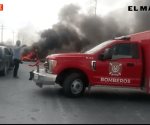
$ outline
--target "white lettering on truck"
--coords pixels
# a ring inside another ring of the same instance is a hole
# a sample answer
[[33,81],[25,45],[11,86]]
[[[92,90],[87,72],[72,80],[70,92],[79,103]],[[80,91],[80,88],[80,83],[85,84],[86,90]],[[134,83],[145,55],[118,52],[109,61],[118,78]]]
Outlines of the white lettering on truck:
[[130,84],[131,82],[131,80],[129,79],[117,78],[105,77],[107,78],[102,77],[100,78],[101,82],[110,83],[123,83]]

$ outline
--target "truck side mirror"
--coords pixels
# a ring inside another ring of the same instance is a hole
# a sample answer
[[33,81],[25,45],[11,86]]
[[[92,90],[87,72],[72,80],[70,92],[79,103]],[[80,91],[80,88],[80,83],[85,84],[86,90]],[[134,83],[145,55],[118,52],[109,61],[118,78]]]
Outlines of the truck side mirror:
[[104,61],[105,60],[112,59],[112,52],[110,48],[106,48],[104,52],[105,53],[102,53],[99,57],[100,60]]
[[103,61],[104,59],[104,53],[103,53],[99,55],[98,59]]

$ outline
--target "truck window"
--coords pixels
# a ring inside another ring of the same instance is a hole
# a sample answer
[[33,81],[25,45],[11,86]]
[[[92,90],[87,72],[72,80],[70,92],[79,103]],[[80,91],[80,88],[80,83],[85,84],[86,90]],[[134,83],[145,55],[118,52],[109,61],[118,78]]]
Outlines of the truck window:
[[113,46],[112,50],[113,54],[112,55],[112,59],[127,58],[139,58],[138,48],[138,44],[134,43],[120,43],[122,44],[118,44],[114,46]]

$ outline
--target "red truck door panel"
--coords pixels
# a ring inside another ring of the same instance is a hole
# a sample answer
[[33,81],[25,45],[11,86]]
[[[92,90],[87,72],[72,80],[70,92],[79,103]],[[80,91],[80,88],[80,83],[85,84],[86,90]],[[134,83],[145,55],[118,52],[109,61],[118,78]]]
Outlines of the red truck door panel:
[[140,57],[140,48],[138,43],[133,43],[129,42],[131,43],[120,43],[116,44],[111,47],[110,47],[112,54],[112,55],[111,59],[107,59],[102,61],[101,60],[97,60],[96,65],[96,70],[94,76],[94,80],[96,84],[101,85],[106,85],[111,86],[109,85],[118,86],[123,86],[134,87],[138,87],[141,85],[142,69],[142,60]]

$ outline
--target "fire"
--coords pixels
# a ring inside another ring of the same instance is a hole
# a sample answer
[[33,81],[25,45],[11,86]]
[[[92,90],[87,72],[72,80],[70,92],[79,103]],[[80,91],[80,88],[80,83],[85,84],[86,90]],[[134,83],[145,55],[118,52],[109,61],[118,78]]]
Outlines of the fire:
[[32,51],[26,54],[22,55],[21,60],[24,61],[37,61],[37,56],[36,52]]
[[36,63],[34,64],[29,64],[29,66],[34,67],[35,66],[39,67],[40,63],[40,60],[37,53],[37,52],[36,48],[35,50],[33,50],[29,52],[26,54],[22,55],[22,56],[21,60],[24,61],[31,61]]

